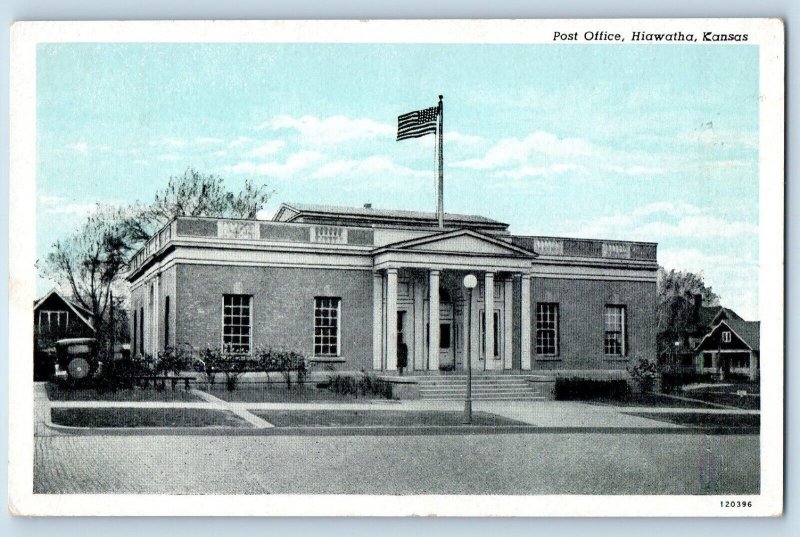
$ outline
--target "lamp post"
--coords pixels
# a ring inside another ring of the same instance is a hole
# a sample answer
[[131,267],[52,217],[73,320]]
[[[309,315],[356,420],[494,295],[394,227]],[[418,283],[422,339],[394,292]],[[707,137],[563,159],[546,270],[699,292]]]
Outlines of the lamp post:
[[463,424],[472,424],[472,399],[471,395],[472,387],[472,375],[470,346],[471,336],[470,332],[471,326],[471,305],[472,291],[477,285],[477,277],[471,273],[464,277],[463,284],[466,290],[466,302],[467,300],[465,327],[464,333],[465,335],[465,358],[467,366],[467,384]]

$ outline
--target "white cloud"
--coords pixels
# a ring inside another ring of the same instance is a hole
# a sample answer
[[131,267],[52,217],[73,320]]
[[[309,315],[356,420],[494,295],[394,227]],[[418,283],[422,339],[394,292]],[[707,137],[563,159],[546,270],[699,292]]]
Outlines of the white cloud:
[[361,160],[340,160],[326,163],[310,176],[317,179],[339,178],[368,178],[378,181],[392,180],[400,178],[420,178],[425,177],[429,178],[433,176],[432,172],[419,171],[394,163],[390,158],[383,156],[374,156]]
[[521,179],[529,177],[550,177],[561,174],[572,172],[576,174],[584,174],[588,172],[584,167],[574,164],[568,163],[566,164],[555,164],[548,166],[532,166],[526,165],[515,168],[495,172],[492,176],[516,179]]
[[696,207],[690,204],[682,204],[663,201],[652,203],[635,209],[628,213],[596,218],[589,222],[581,223],[565,233],[569,235],[593,238],[606,238],[613,237],[622,239],[660,242],[672,238],[690,238],[694,240],[748,238],[758,234],[758,225],[749,222],[730,220],[712,214],[712,209]]
[[644,175],[660,175],[666,173],[662,168],[655,168],[639,165],[623,166],[612,165],[608,167],[609,171],[620,174],[641,176]]
[[92,214],[96,212],[98,208],[98,203],[78,203],[64,197],[58,196],[43,195],[39,196],[38,200],[42,211],[49,214],[68,215],[83,216]]
[[711,286],[714,291],[720,295],[722,304],[731,308],[746,319],[755,320],[759,318],[758,311],[758,275],[759,269],[757,261],[747,256],[733,256],[711,253],[693,248],[665,248],[659,250],[658,255],[659,263],[667,269],[683,270],[703,275],[706,284]]
[[758,133],[716,128],[710,122],[703,125],[699,128],[683,135],[682,139],[687,142],[704,146],[710,146],[734,148],[758,149]]
[[270,176],[280,178],[286,178],[300,171],[309,167],[325,158],[323,154],[313,151],[303,151],[292,154],[288,157],[285,163],[269,162],[255,163],[251,161],[243,161],[231,166],[223,168],[229,172],[241,174]]
[[263,157],[275,154],[281,150],[287,144],[282,140],[270,140],[254,148],[247,153],[247,157]]
[[700,215],[683,217],[675,223],[661,222],[653,222],[641,225],[636,232],[643,237],[658,237],[660,241],[665,238],[676,237],[713,238],[731,238],[758,234],[758,226],[747,222],[727,221],[717,217]]
[[249,137],[243,136],[238,136],[238,137],[228,142],[228,147],[233,148],[240,147],[249,143],[253,140]]
[[635,209],[632,214],[636,216],[646,216],[659,213],[664,213],[676,216],[690,214],[698,214],[702,212],[702,209],[692,205],[683,203],[679,204],[667,201],[663,201],[659,202],[654,202],[644,206]]
[[324,118],[308,115],[298,118],[287,115],[279,115],[263,123],[256,128],[260,130],[267,129],[273,130],[288,129],[296,131],[300,134],[304,141],[311,144],[331,144],[358,139],[381,137],[389,137],[395,134],[394,126],[377,122],[368,118],[357,118],[353,119],[340,115]]
[[561,138],[553,134],[541,131],[536,131],[523,139],[515,138],[506,138],[499,141],[487,151],[483,158],[469,159],[454,163],[454,167],[460,167],[481,170],[528,163],[529,159],[535,155],[561,158],[578,157],[584,157],[601,154],[601,150],[586,140],[575,138]]
[[85,142],[78,142],[76,143],[67,144],[66,147],[67,149],[83,154],[87,154],[89,149],[89,145]]
[[458,145],[473,146],[481,144],[486,141],[483,137],[464,134],[457,131],[449,131],[445,130],[444,139],[445,144],[453,143]]

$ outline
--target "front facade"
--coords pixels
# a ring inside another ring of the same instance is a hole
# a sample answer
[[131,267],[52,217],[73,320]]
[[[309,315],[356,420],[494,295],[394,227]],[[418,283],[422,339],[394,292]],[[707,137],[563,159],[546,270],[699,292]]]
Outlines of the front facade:
[[696,349],[696,367],[698,373],[715,375],[725,380],[730,374],[745,376],[751,380],[755,380],[759,377],[760,365],[760,321],[745,321],[737,316],[720,319],[713,327],[701,340]]
[[[283,204],[271,221],[239,220],[180,217],[169,223],[131,260],[131,352],[154,355],[167,346],[211,347],[248,355],[266,347],[293,350],[308,357],[312,367],[340,370],[398,371],[407,355],[406,371],[423,372],[463,370],[469,359],[474,371],[547,371],[595,373],[624,372],[627,365],[641,358],[656,359],[656,244],[510,235],[507,224],[479,216],[445,215],[445,230],[437,228],[435,213]],[[477,276],[478,284],[468,300],[463,280],[468,273]]]

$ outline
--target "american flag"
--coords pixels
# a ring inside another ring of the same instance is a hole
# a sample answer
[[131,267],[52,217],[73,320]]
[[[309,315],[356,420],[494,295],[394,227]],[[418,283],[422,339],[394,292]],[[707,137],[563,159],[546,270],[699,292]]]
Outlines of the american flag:
[[412,138],[417,138],[432,133],[436,133],[436,123],[438,115],[438,107],[431,107],[425,109],[411,112],[398,116],[398,124],[397,141]]

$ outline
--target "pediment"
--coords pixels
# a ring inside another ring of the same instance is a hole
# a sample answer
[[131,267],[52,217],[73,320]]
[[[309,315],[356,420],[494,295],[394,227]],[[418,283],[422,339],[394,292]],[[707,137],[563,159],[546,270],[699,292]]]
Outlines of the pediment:
[[473,254],[500,256],[527,257],[535,257],[535,254],[504,241],[468,230],[458,230],[398,243],[385,247],[395,251],[431,252],[461,254]]

